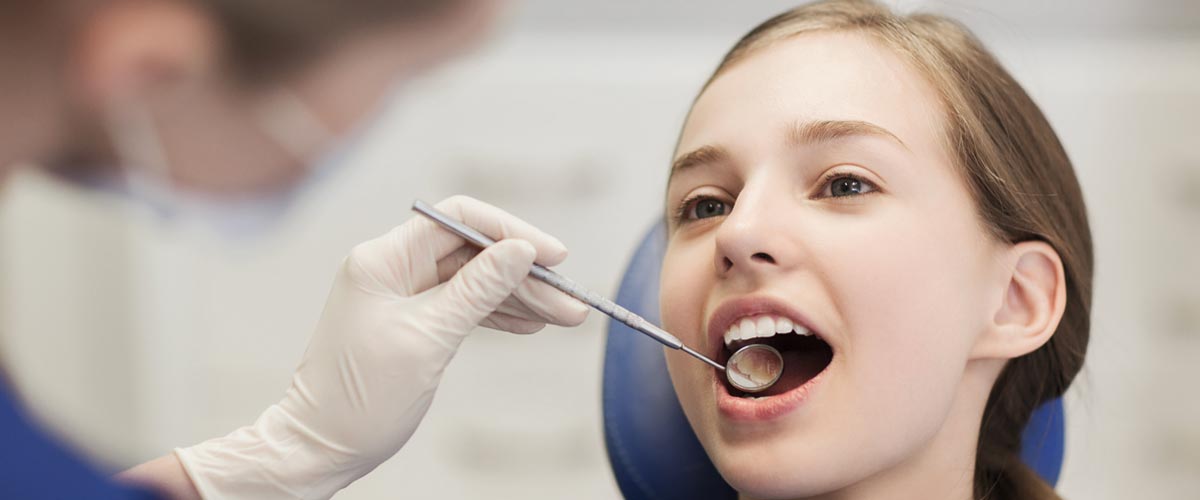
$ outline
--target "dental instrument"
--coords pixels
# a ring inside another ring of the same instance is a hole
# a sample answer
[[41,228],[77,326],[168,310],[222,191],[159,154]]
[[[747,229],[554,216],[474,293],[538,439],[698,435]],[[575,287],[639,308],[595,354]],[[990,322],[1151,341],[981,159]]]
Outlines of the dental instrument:
[[726,376],[731,385],[744,392],[751,393],[756,393],[764,391],[776,383],[783,373],[783,359],[781,353],[772,346],[765,344],[749,344],[740,348],[732,355],[727,363]]
[[[731,370],[683,344],[679,339],[636,314],[631,312],[612,301],[586,289],[569,279],[541,265],[533,264],[530,275],[648,336],[669,348],[682,351],[725,373],[727,378],[733,386],[745,392],[758,392],[766,389],[777,381],[783,370],[782,356],[773,347],[763,344],[748,345],[738,350],[730,359]],[[415,200],[412,209],[459,236],[481,248],[485,248],[495,243],[495,240],[453,218],[420,200]],[[773,365],[770,359],[777,360]]]

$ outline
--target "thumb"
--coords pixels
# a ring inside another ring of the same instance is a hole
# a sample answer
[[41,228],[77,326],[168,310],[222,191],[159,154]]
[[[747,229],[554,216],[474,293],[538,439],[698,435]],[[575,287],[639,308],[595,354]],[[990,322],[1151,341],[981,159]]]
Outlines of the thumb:
[[446,311],[446,319],[453,322],[450,326],[456,330],[465,333],[476,326],[496,310],[515,290],[529,273],[537,254],[533,245],[522,239],[504,239],[488,247],[462,267],[444,286],[439,295],[449,307]]

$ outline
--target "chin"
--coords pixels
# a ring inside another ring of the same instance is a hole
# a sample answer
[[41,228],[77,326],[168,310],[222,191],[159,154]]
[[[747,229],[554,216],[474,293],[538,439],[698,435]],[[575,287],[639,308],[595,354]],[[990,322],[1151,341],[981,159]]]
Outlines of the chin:
[[833,464],[829,459],[834,458],[803,445],[787,446],[785,439],[770,443],[759,443],[755,446],[745,447],[732,447],[709,451],[710,456],[724,480],[742,495],[754,499],[788,499],[809,497],[829,493],[846,487],[854,482],[854,470]]

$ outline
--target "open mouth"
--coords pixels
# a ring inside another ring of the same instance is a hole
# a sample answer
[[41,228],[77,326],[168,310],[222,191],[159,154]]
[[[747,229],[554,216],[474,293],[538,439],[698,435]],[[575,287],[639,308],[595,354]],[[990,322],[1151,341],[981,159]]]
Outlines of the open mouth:
[[803,386],[826,369],[832,361],[834,353],[832,347],[819,336],[800,324],[786,317],[772,314],[762,314],[742,318],[731,323],[724,333],[724,346],[718,356],[718,362],[727,363],[733,353],[745,346],[753,344],[766,344],[778,350],[783,359],[783,370],[777,382],[765,390],[755,393],[744,392],[735,387],[724,377],[719,377],[730,395],[742,398],[764,398],[787,393]]

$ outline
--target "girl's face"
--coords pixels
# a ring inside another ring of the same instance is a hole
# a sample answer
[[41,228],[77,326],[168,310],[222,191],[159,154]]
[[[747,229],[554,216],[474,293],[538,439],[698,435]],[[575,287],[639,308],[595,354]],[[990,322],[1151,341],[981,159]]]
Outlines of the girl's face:
[[[725,71],[698,99],[683,130],[668,188],[670,237],[662,274],[661,304],[664,327],[693,347],[720,361],[745,342],[768,342],[783,350],[786,368],[780,383],[755,399],[730,388],[717,371],[676,351],[667,352],[669,370],[682,406],[706,450],[728,482],[744,494],[756,497],[808,496],[847,488],[907,467],[944,466],[970,488],[979,419],[992,379],[974,376],[973,346],[1004,298],[1004,287],[997,287],[1003,245],[988,235],[944,142],[942,108],[932,86],[897,55],[866,35],[832,32],[798,36],[758,51]],[[766,340],[736,340],[770,333]]]

